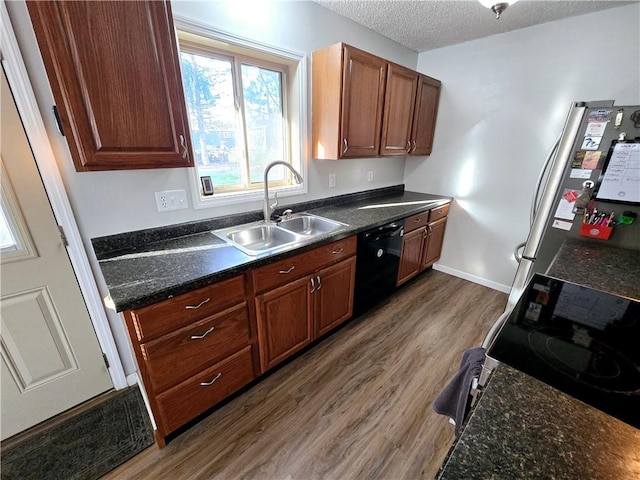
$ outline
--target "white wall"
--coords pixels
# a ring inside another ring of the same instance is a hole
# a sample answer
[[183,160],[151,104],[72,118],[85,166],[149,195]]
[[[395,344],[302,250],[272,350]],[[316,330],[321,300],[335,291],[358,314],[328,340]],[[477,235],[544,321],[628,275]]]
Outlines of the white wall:
[[561,130],[572,101],[615,100],[617,105],[640,105],[640,6],[636,4],[554,22],[419,54],[417,70],[440,79],[443,84],[432,155],[427,159],[406,159],[404,182],[408,190],[455,196],[448,222],[444,247],[439,266],[446,271],[475,279],[492,287],[505,289],[511,284],[517,264],[511,255],[515,245],[526,240],[529,227],[529,210],[537,176],[547,154]]
[[[154,192],[171,189],[190,189],[187,169],[171,169],[76,173],[65,139],[58,134],[50,111],[54,102],[24,0],[7,1],[7,7],[61,173],[102,296],[107,295],[106,287],[91,247],[90,239],[99,236],[261,209],[261,202],[198,210],[192,208],[171,212],[157,213]],[[336,42],[343,41],[408,67],[416,69],[417,53],[402,46],[311,2],[279,1],[261,1],[249,9],[243,1],[177,1],[172,2],[174,14],[209,24],[219,30],[276,47],[306,54]],[[404,158],[337,161],[307,160],[308,195],[283,198],[281,204],[290,203],[399,184],[403,182]],[[135,371],[135,365],[122,320],[112,311],[107,312],[127,375]],[[328,173],[336,173],[336,188],[328,189]],[[370,170],[375,171],[375,180],[367,183],[366,174]]]

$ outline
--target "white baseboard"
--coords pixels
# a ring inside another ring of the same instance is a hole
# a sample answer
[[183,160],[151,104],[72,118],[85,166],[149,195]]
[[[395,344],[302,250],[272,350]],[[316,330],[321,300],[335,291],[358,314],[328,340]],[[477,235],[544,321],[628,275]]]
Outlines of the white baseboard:
[[441,265],[437,263],[433,265],[433,269],[445,273],[470,281],[507,294],[511,291],[511,286],[498,283],[469,273]]

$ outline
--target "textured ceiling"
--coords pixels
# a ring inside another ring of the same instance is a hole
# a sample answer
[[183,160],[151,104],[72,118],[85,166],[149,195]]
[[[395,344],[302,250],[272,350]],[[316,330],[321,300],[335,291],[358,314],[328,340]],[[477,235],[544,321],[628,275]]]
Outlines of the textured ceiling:
[[475,0],[313,0],[319,4],[415,51],[421,52],[514,30],[559,19],[638,2],[611,0],[604,1],[586,0],[558,1],[552,0],[521,0],[507,8],[499,20],[495,20],[495,14]]

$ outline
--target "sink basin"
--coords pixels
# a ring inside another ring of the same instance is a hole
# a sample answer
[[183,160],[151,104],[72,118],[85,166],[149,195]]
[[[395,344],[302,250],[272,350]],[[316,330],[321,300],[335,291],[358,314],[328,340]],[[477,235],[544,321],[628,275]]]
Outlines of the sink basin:
[[301,238],[294,233],[278,227],[274,225],[263,224],[255,226],[242,226],[232,230],[224,235],[224,238],[230,241],[242,250],[251,255],[255,255],[274,250],[281,247],[294,243]]
[[247,255],[254,256],[273,253],[300,246],[313,241],[316,236],[335,231],[347,225],[314,215],[301,213],[303,214],[294,214],[282,219],[279,223],[269,223],[259,222],[221,229],[212,232],[218,237],[239,249]]
[[289,218],[285,218],[278,223],[278,226],[286,230],[307,236],[313,236],[328,233],[336,230],[344,226],[344,224],[318,216],[309,214],[297,214]]

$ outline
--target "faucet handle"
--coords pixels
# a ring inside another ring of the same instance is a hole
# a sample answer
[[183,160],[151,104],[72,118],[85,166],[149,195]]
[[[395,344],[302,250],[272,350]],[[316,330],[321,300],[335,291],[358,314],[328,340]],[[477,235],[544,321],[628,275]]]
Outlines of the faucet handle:
[[282,216],[286,218],[290,217],[293,213],[292,209],[286,209],[282,214]]
[[274,195],[274,203],[270,205],[270,207],[273,211],[274,210],[277,208],[278,204],[278,199],[277,192],[278,194],[277,190]]

